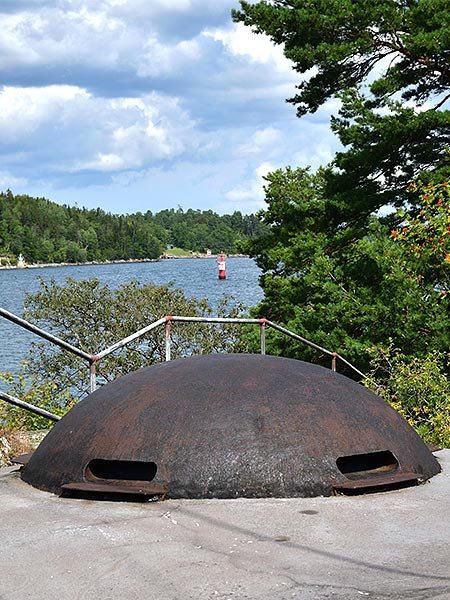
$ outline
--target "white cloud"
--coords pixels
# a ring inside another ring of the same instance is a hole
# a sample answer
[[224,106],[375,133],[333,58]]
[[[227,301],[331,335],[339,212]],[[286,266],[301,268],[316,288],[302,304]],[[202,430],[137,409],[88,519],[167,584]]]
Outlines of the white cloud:
[[319,166],[329,164],[332,160],[336,150],[336,143],[332,143],[333,139],[328,142],[325,142],[305,145],[300,151],[294,153],[292,159],[293,165],[305,167],[307,166],[311,166],[314,172]]
[[139,77],[143,77],[173,74],[174,69],[178,70],[187,65],[199,59],[201,55],[199,44],[196,40],[184,40],[174,45],[163,44],[155,37],[150,37],[143,45],[142,52],[138,59],[136,71]]
[[80,201],[80,189],[85,203],[110,209],[117,198],[119,212],[123,204],[123,188],[127,187],[127,208],[137,210],[151,202],[152,210],[176,206],[210,208],[221,211],[241,209],[248,213],[264,204],[262,175],[273,168],[297,162],[316,165],[331,158],[332,146],[329,124],[330,107],[300,121],[295,116],[295,108],[284,101],[293,95],[299,78],[279,47],[275,47],[266,36],[253,34],[249,28],[231,22],[230,11],[239,4],[234,0],[76,0],[47,0],[40,2],[9,2],[9,12],[0,12],[0,68],[5,87],[0,87],[0,183],[18,193],[45,195],[60,202]]
[[70,107],[79,109],[91,96],[85,91],[75,86],[53,85],[43,88],[23,88],[8,86],[0,89],[0,149],[6,142],[15,141],[21,138],[30,141],[30,135],[43,127],[54,127],[57,122],[63,122],[68,112]]
[[267,35],[253,33],[251,29],[247,27],[242,23],[237,23],[230,27],[224,28],[206,29],[203,35],[210,37],[216,41],[220,41],[223,45],[232,55],[241,57],[254,63],[270,64],[278,71],[289,73],[292,71],[292,62],[285,57],[281,46],[274,46]]
[[166,98],[153,93],[138,98],[122,98],[116,99],[96,98],[80,88],[68,86],[51,86],[47,88],[4,88],[0,93],[0,151],[7,152],[9,144],[21,142],[28,152],[34,155],[34,160],[39,162],[41,155],[46,161],[46,153],[50,151],[53,168],[60,172],[66,170],[71,173],[87,169],[105,172],[142,167],[155,160],[170,159],[195,146],[195,135],[193,131],[193,123],[175,98]]
[[[198,45],[194,38],[200,35],[209,14],[222,13],[232,4],[229,0],[215,1],[212,6],[205,6],[205,1],[176,0],[144,1],[140,0],[128,1],[113,0],[98,2],[69,0],[50,4],[39,10],[17,10],[16,14],[0,14],[0,26],[2,33],[0,40],[0,68],[21,67],[60,67],[66,69],[69,77],[71,70],[82,67],[89,71],[98,68],[118,68],[136,72],[142,77],[168,72],[172,65],[184,64],[188,60],[198,60]],[[197,26],[183,32],[183,18],[186,23],[188,18],[195,19]],[[166,29],[175,28],[179,24],[176,39]]]
[[235,210],[240,210],[246,212],[253,212],[263,207],[265,194],[263,187],[265,183],[263,178],[270,172],[275,170],[275,166],[267,162],[263,162],[255,168],[252,179],[228,191],[225,195],[227,199],[227,212],[232,212]]
[[258,130],[238,148],[238,152],[243,155],[253,155],[265,153],[267,155],[277,151],[278,148],[283,144],[282,133],[280,130],[274,127],[268,127],[262,130]]
[[76,65],[83,64],[87,66],[109,66],[122,63],[124,57],[128,57],[136,48],[136,38],[126,27],[126,23],[110,17],[103,12],[90,10],[83,8],[79,11],[70,10],[65,12],[56,8],[39,13],[27,12],[13,16],[0,14],[0,25],[2,32],[0,67],[7,68],[12,64],[16,67],[62,65],[69,69]]
[[15,189],[16,187],[26,185],[27,183],[26,179],[17,177],[13,177],[9,174],[5,172],[0,171],[0,190]]

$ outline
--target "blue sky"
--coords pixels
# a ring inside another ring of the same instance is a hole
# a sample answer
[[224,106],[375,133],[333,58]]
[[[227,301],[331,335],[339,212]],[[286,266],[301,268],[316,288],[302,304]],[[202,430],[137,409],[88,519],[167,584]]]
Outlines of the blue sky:
[[267,38],[231,21],[230,10],[239,7],[235,0],[0,0],[0,190],[47,198],[58,203],[96,208],[120,214],[180,207],[214,211],[223,214],[238,210],[248,214],[264,207],[263,176],[278,167],[311,165],[313,170],[330,161],[339,145],[329,129],[330,115],[338,112],[332,101],[313,115],[298,119],[293,106],[284,100],[294,95],[299,78],[279,47],[274,47]]

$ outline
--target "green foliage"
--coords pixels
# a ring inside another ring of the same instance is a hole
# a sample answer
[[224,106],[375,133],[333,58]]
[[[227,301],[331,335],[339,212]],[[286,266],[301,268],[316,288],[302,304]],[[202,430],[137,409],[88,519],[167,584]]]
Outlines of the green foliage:
[[156,258],[161,255],[166,244],[166,233],[151,222],[146,222],[136,216],[114,216],[99,209],[92,210],[74,208],[59,205],[43,198],[35,198],[25,195],[14,196],[9,190],[5,193],[0,193],[0,254],[11,254],[17,257],[21,252],[28,263],[47,263],[99,261],[122,259],[131,259]]
[[448,369],[448,354],[431,353],[423,358],[408,359],[391,345],[384,349],[380,348],[374,351],[374,355],[371,362],[372,370],[363,382],[365,386],[372,390],[392,405],[417,431],[422,438],[428,443],[450,448],[450,382],[445,374]]
[[9,191],[0,194],[0,257],[4,257],[6,263],[15,264],[21,252],[28,263],[75,263],[92,261],[157,259],[164,253],[168,244],[180,246],[187,251],[204,252],[209,248],[214,254],[223,251],[229,253],[236,252],[238,241],[258,234],[261,226],[253,215],[245,216],[238,212],[228,215],[219,216],[211,210],[203,211],[164,210],[154,215],[149,211],[132,215],[113,215],[100,210],[90,210],[58,205],[43,198],[34,198],[24,195],[15,196]]
[[[339,112],[330,122],[344,147],[331,164],[313,175],[306,170],[289,168],[269,174],[266,190],[267,210],[260,213],[260,218],[271,230],[245,246],[263,270],[261,282],[265,295],[255,314],[276,320],[330,350],[337,350],[363,371],[368,367],[368,349],[375,344],[386,344],[391,337],[407,356],[424,356],[432,350],[441,351],[450,343],[448,299],[436,292],[446,290],[445,276],[446,258],[437,265],[417,268],[417,261],[407,249],[391,238],[388,231],[399,224],[398,208],[409,206],[414,217],[422,199],[407,193],[408,183],[419,178],[431,186],[450,178],[450,111],[444,110],[450,84],[450,23],[446,1],[352,0],[278,0],[250,2],[242,1],[241,10],[233,11],[233,18],[279,43],[301,77],[297,94],[288,101],[297,106],[298,117],[314,112],[332,98],[339,101]],[[269,350],[318,360],[309,350],[302,350],[275,335]],[[382,207],[384,217],[376,216]]]
[[360,90],[352,89],[341,92],[342,106],[337,117],[331,119],[332,130],[337,134],[345,149],[336,154],[332,167],[328,171],[327,192],[331,206],[335,207],[338,218],[350,225],[354,222],[364,223],[367,216],[382,207],[390,205],[396,208],[411,203],[411,196],[406,192],[410,181],[420,178],[427,182],[438,182],[447,179],[450,174],[450,156],[448,152],[450,135],[450,110],[418,109],[387,98],[380,99],[366,98]]
[[185,212],[179,207],[177,210],[171,209],[165,209],[155,214],[153,218],[154,222],[162,227],[167,231],[169,244],[194,252],[203,253],[208,249],[215,254],[222,252],[233,253],[237,251],[240,240],[244,240],[260,235],[264,229],[255,215],[243,215],[237,210],[231,215],[219,215],[210,210],[204,211],[189,209]]
[[[62,416],[73,406],[74,400],[68,392],[63,390],[53,381],[43,381],[31,376],[27,372],[26,365],[23,365],[19,375],[8,373],[0,373],[0,380],[7,384],[10,394],[30,404],[43,409],[58,416]],[[0,400],[0,426],[7,430],[36,430],[47,429],[54,425],[53,421]]]
[[[137,282],[126,283],[113,290],[94,278],[78,282],[68,278],[65,286],[41,280],[39,292],[25,296],[25,318],[89,354],[94,354],[109,347],[166,315],[193,316],[203,317],[212,316],[236,317],[242,313],[242,307],[233,305],[232,299],[224,299],[216,313],[205,299],[187,298],[182,290],[167,286],[141,285]],[[235,325],[175,323],[171,324],[171,358],[177,358],[193,354],[220,352],[245,351],[248,347],[245,334]],[[79,397],[84,396],[89,380],[89,369],[84,361],[48,343],[40,343],[33,346],[25,369],[38,379],[51,379],[62,389],[70,390]],[[104,383],[144,366],[165,360],[165,341],[164,328],[160,327],[135,340],[99,361],[97,365],[98,383]]]
[[450,172],[449,156],[446,152],[450,137],[450,111],[444,109],[450,84],[450,22],[447,0],[366,0],[362,3],[351,0],[275,0],[269,1],[241,2],[241,11],[233,11],[233,20],[242,22],[257,32],[267,34],[275,43],[283,46],[285,55],[292,61],[294,68],[301,76],[297,94],[288,101],[297,106],[298,117],[314,111],[331,99],[339,99],[339,116],[332,119],[332,127],[346,150],[337,153],[332,167],[327,172],[327,196],[330,216],[337,227],[367,227],[367,217],[380,207],[390,203],[397,207],[407,202],[405,191],[408,182],[426,172],[426,181],[447,179]]
[[[279,43],[301,77],[296,96],[288,100],[296,106],[298,117],[314,112],[332,98],[339,101],[338,115],[331,118],[331,126],[345,149],[337,153],[332,164],[313,175],[304,169],[279,170],[267,176],[266,198],[268,207],[258,215],[270,231],[245,246],[263,270],[261,283],[265,296],[253,314],[284,323],[289,328],[329,350],[336,350],[363,371],[370,367],[371,347],[392,344],[403,351],[397,357],[388,384],[396,388],[399,406],[425,436],[448,442],[448,383],[443,372],[449,365],[436,366],[437,357],[448,350],[450,342],[450,316],[448,291],[450,255],[447,188],[441,184],[450,178],[450,111],[443,108],[450,97],[450,24],[447,0],[364,0],[263,0],[255,2],[240,1],[241,10],[233,11],[233,18]],[[268,340],[268,351],[301,358],[321,359],[307,349],[298,347],[277,335]],[[408,183],[421,179],[427,191],[415,185],[408,196]],[[437,377],[434,389],[431,378],[425,383],[427,368]],[[417,390],[409,411],[408,391]],[[414,379],[409,388],[408,376]]]
[[[408,249],[392,239],[389,228],[378,218],[369,219],[366,233],[347,228],[335,228],[333,220],[329,218],[323,172],[312,174],[307,170],[287,168],[268,175],[266,191],[267,209],[259,216],[270,228],[269,233],[248,244],[246,249],[262,269],[261,284],[265,297],[253,311],[254,316],[265,317],[279,323],[331,351],[337,351],[364,372],[369,366],[369,349],[375,345],[386,345],[390,338],[408,356],[424,356],[432,350],[441,351],[450,345],[449,299],[435,292],[436,280],[420,278],[414,275]],[[276,335],[269,335],[267,342],[268,352],[320,362],[322,358],[317,352]]]
[[235,21],[241,21],[259,33],[265,32],[277,44],[283,45],[285,54],[294,63],[296,71],[307,75],[298,86],[299,93],[289,101],[297,105],[299,115],[315,111],[318,107],[344,90],[366,82],[376,66],[379,75],[371,84],[371,90],[376,97],[391,96],[396,92],[402,92],[401,99],[423,103],[432,94],[438,94],[448,89],[450,60],[448,53],[450,42],[450,26],[447,0],[424,0],[410,1],[388,0],[366,0],[362,3],[351,0],[273,0],[253,3],[241,1],[241,10],[232,12]]
[[415,212],[399,210],[398,214],[401,224],[391,232],[392,237],[402,247],[405,254],[405,265],[419,282],[429,282],[433,287],[434,293],[446,297],[450,290],[450,191],[447,182],[433,185],[430,183],[426,185],[419,183],[415,184],[411,183],[409,187],[410,193],[418,198],[413,202],[416,207]]
[[172,257],[176,257],[181,258],[189,256],[189,255],[185,249],[177,247],[169,247],[165,253],[165,256]]

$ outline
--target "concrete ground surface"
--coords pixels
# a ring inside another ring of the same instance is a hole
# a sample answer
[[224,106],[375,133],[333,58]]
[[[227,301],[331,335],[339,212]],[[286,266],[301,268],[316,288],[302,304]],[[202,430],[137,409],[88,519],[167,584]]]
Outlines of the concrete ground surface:
[[145,504],[64,499],[35,489],[21,481],[17,468],[0,469],[0,600],[50,600],[101,599],[225,600],[248,599],[274,600],[333,599],[450,599],[450,449],[435,453],[444,471],[419,487],[361,496],[301,499],[173,500]]

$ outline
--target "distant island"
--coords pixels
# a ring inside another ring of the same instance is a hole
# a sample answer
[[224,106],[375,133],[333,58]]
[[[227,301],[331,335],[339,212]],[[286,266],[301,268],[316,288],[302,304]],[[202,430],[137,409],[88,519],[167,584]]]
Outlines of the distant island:
[[89,209],[60,205],[44,198],[36,198],[26,195],[15,195],[9,190],[0,193],[0,268],[27,267],[134,261],[150,261],[164,258],[191,257],[205,257],[223,252],[229,255],[236,255],[242,252],[246,240],[261,236],[266,230],[255,214],[245,215],[238,211],[230,215],[219,215],[211,210],[204,211],[191,209],[165,209],[156,213],[150,211],[128,215],[115,215],[99,209]]

